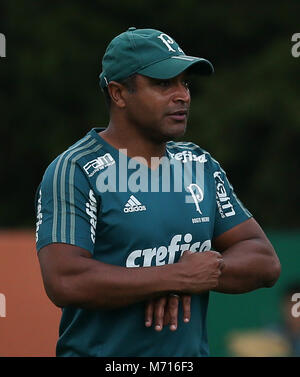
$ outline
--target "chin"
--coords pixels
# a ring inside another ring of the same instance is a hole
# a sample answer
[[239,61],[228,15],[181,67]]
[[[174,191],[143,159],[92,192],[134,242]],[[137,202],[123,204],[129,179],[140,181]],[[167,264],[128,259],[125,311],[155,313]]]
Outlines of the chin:
[[178,139],[179,138],[183,137],[186,131],[186,124],[177,124],[179,125],[175,125],[169,126],[167,130],[166,131],[165,136],[166,140]]
[[183,137],[186,131],[186,123],[175,124],[174,123],[170,125],[170,124],[154,129],[149,129],[147,133],[148,137],[151,139],[156,143],[163,143],[176,139]]

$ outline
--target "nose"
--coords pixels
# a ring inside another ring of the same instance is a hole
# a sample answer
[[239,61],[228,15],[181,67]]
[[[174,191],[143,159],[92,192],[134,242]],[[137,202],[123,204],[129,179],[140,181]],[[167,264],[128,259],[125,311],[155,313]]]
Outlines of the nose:
[[180,81],[179,83],[178,81],[174,87],[173,101],[175,102],[179,102],[187,104],[189,104],[191,99],[189,89],[185,82]]

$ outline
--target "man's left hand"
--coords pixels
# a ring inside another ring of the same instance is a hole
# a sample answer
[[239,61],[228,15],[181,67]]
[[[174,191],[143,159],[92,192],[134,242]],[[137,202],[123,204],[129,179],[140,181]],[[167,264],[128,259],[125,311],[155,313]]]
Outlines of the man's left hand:
[[170,294],[169,296],[165,296],[154,300],[149,301],[146,306],[145,313],[145,327],[151,327],[153,323],[156,331],[160,331],[164,328],[162,327],[168,325],[171,331],[175,331],[178,326],[178,313],[179,301],[182,300],[183,314],[183,321],[187,324],[190,320],[191,312],[190,308],[191,302],[191,296],[185,295],[180,296],[175,294]]

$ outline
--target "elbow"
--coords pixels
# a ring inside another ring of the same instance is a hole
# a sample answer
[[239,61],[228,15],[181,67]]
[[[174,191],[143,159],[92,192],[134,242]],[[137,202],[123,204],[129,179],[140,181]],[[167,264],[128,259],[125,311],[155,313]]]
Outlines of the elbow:
[[69,289],[66,281],[62,278],[60,279],[56,278],[54,282],[53,280],[50,285],[49,281],[48,284],[44,284],[46,293],[48,297],[54,305],[60,308],[62,308],[73,304],[72,296],[70,293],[70,289]]
[[68,306],[69,304],[68,302],[61,293],[54,292],[53,290],[46,289],[46,293],[48,297],[53,304],[59,308],[62,308]]
[[81,290],[80,286],[71,278],[67,276],[62,276],[55,279],[51,284],[45,285],[45,289],[48,297],[52,302],[56,306],[60,308],[71,306],[77,307],[79,308],[94,309],[94,305],[91,301],[89,294],[85,291]]
[[277,256],[274,256],[271,262],[269,261],[264,280],[264,286],[267,288],[273,287],[278,280],[280,276],[281,272],[281,265],[279,260]]

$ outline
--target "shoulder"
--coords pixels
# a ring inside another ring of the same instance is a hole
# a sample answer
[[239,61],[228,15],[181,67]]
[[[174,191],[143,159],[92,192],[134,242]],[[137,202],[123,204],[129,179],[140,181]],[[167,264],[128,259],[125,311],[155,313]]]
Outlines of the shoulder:
[[93,136],[90,132],[87,135],[72,145],[66,150],[55,158],[49,165],[45,171],[43,178],[43,183],[51,183],[60,181],[62,185],[64,181],[68,181],[73,185],[76,177],[76,183],[81,180],[87,181],[91,177],[95,167],[99,166],[104,158],[109,160],[109,156],[102,149],[102,145]]

